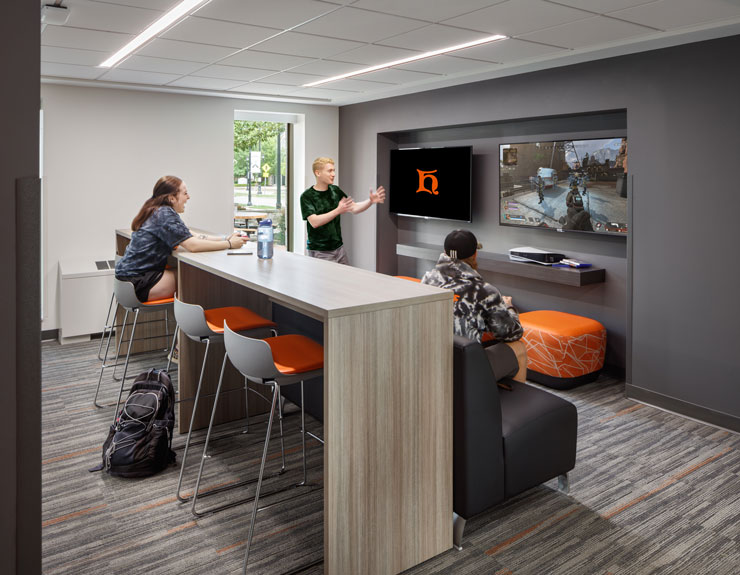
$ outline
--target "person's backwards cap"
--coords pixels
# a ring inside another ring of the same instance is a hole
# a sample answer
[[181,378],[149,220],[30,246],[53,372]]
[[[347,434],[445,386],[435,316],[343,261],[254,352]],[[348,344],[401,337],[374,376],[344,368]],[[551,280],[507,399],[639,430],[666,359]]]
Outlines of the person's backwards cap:
[[478,248],[478,243],[474,234],[468,230],[458,229],[451,232],[446,236],[444,244],[444,250],[447,255],[454,259],[465,259],[475,254]]

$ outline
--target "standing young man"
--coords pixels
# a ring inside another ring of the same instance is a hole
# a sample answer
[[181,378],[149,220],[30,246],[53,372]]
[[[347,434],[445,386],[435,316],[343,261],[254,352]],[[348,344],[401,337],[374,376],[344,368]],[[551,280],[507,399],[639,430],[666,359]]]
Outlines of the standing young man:
[[333,184],[335,176],[335,164],[332,158],[320,157],[313,162],[312,169],[317,182],[305,191],[300,198],[302,216],[308,223],[307,252],[309,256],[349,265],[349,261],[343,243],[339,216],[344,213],[358,214],[368,209],[372,204],[383,203],[385,198],[385,189],[381,186],[375,191],[370,190],[370,197],[366,200],[356,203],[337,186]]

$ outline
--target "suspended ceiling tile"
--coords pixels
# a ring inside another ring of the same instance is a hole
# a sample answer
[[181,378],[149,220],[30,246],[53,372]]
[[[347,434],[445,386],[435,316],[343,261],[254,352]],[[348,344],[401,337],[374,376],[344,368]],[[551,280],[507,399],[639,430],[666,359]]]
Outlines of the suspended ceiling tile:
[[442,55],[401,65],[395,69],[400,69],[449,75],[464,72],[471,73],[477,71],[483,71],[490,70],[496,67],[496,63],[447,55]]
[[203,63],[185,61],[181,60],[168,59],[143,56],[135,54],[117,65],[116,68],[160,73],[183,74],[189,74],[203,67]]
[[41,62],[47,62],[89,66],[97,66],[109,56],[107,52],[88,50],[82,50],[70,48],[65,48],[49,46],[41,46]]
[[255,48],[261,51],[315,58],[325,58],[362,46],[360,42],[325,37],[291,32],[287,32],[258,44]]
[[257,68],[276,71],[283,70],[311,62],[316,61],[314,58],[310,58],[298,56],[272,53],[251,49],[235,54],[219,62],[219,64]]
[[291,86],[258,82],[251,82],[229,90],[234,92],[259,94],[266,95],[285,95],[295,91],[295,87]]
[[[113,32],[126,33],[136,35],[146,28],[163,14],[162,10],[158,10],[87,0],[65,0],[64,5],[68,8],[69,16],[65,26]],[[53,4],[52,0],[41,3]]]
[[303,97],[321,98],[330,99],[345,97],[358,92],[343,90],[333,90],[320,87],[316,88],[303,88],[290,93],[291,95]]
[[525,33],[587,18],[593,15],[584,11],[540,0],[518,0],[503,3],[462,16],[445,21],[444,24],[458,26],[486,32],[490,34],[503,34],[509,36],[516,36]]
[[490,35],[485,33],[435,24],[403,34],[382,41],[382,45],[421,51],[429,51],[449,47],[455,45],[480,39]]
[[137,54],[155,57],[168,58],[195,62],[212,63],[225,57],[235,52],[233,48],[201,44],[158,38],[149,43],[137,52]]
[[622,19],[643,24],[664,30],[672,30],[677,28],[688,27],[706,23],[740,18],[740,2],[736,0],[658,0],[658,1],[610,13],[609,15]]
[[377,11],[412,18],[416,18],[431,22],[438,22],[492,5],[501,3],[506,0],[458,0],[453,2],[448,0],[360,0],[352,4],[353,7]]
[[601,14],[608,13],[634,6],[653,2],[656,0],[557,0],[558,3],[572,7]]
[[335,55],[334,59],[350,63],[363,64],[367,66],[379,64],[404,58],[417,55],[421,52],[418,50],[411,50],[371,44],[367,44],[358,48]]
[[506,39],[504,40],[470,48],[454,52],[455,56],[465,57],[469,58],[501,63],[506,63],[540,57],[557,52],[567,53],[568,49],[515,39]]
[[62,26],[53,26],[49,25],[45,29],[42,35],[41,44],[47,46],[52,46],[101,51],[112,53],[119,49],[132,39],[134,36],[130,34],[107,32]]
[[649,28],[601,16],[596,16],[587,20],[567,24],[528,34],[522,35],[522,39],[562,46],[573,49],[586,48],[594,48],[612,42],[616,42],[634,37],[654,34],[654,30]]
[[140,71],[127,70],[117,68],[109,70],[99,80],[114,82],[118,82],[139,84],[162,85],[166,84],[178,78],[178,75],[173,74],[157,73]]
[[161,36],[162,38],[238,48],[243,48],[269,38],[280,31],[276,29],[267,28],[204,18],[190,17],[171,29]]
[[264,82],[268,83],[292,86],[299,87],[305,84],[325,78],[324,76],[313,75],[288,72],[281,72],[263,78]]
[[343,62],[330,60],[315,60],[311,62],[291,69],[291,72],[320,75],[326,77],[330,77],[357,70],[364,66],[354,63]]
[[427,25],[422,21],[348,7],[344,7],[307,23],[295,29],[297,32],[314,34],[365,42],[374,42]]
[[[104,0],[107,4],[114,4],[139,7],[144,8],[148,8],[163,11],[168,11],[182,0]],[[102,0],[92,0],[97,2]]]
[[357,79],[353,78],[344,79],[336,81],[316,87],[340,90],[355,91],[363,92],[387,88],[395,84],[361,80],[362,76]]
[[358,79],[398,84],[421,81],[437,78],[442,74],[436,73],[419,72],[393,68],[376,71],[358,76]]
[[310,0],[271,0],[267,3],[263,0],[217,0],[211,2],[197,12],[198,16],[273,28],[287,29],[307,21],[329,11],[337,9],[337,5]]
[[183,77],[168,83],[169,86],[214,90],[228,90],[243,84],[245,82],[238,80],[228,80],[224,79],[189,76]]
[[248,82],[254,80],[273,74],[274,72],[269,70],[243,67],[220,65],[211,65],[197,71],[195,75],[205,77],[217,78],[231,80],[238,80],[242,82]]
[[40,74],[43,76],[50,76],[71,78],[84,79],[95,79],[103,73],[103,70],[89,66],[85,66],[61,63],[41,62],[40,67]]

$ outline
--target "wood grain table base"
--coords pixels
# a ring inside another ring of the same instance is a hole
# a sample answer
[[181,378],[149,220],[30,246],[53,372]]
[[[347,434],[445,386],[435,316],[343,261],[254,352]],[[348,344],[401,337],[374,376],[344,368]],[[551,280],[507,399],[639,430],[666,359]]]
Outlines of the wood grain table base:
[[452,313],[451,300],[332,318],[325,328],[325,432],[328,438],[325,448],[325,573],[380,574],[399,573],[450,548],[452,533]]

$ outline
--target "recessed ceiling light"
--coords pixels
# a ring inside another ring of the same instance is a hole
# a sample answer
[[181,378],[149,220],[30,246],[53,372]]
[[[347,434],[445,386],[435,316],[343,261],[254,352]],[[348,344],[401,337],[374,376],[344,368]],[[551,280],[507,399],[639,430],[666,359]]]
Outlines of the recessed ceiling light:
[[122,48],[109,58],[99,65],[101,67],[110,68],[165,29],[169,27],[195,8],[211,0],[184,0],[157,20]]
[[340,75],[302,85],[305,87],[313,87],[343,79],[360,75],[379,70],[398,66],[407,63],[467,48],[497,41],[508,38],[506,35],[493,35],[469,42],[453,46],[435,50],[397,60],[376,65]]

